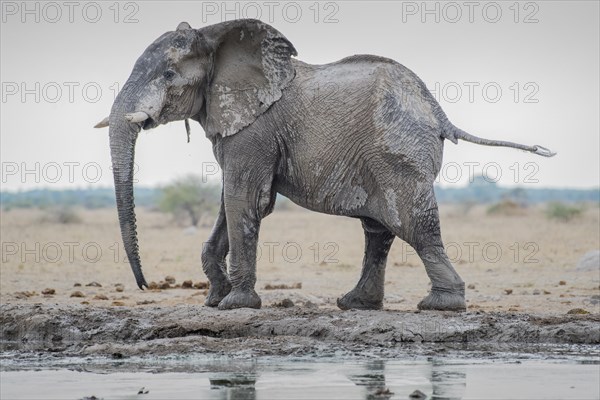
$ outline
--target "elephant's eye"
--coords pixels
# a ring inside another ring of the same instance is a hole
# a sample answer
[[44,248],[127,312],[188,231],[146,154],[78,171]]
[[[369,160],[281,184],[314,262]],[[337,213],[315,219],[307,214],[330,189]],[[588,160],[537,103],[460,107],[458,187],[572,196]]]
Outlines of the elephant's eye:
[[175,75],[176,74],[175,71],[171,70],[166,70],[163,74],[164,78],[168,80],[171,80]]

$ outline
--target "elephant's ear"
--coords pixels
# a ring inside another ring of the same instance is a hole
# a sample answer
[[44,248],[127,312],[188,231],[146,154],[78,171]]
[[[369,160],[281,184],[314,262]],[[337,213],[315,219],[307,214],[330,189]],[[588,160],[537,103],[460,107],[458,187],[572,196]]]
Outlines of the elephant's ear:
[[282,96],[282,91],[296,75],[291,60],[292,55],[297,55],[295,48],[283,35],[272,27],[257,20],[246,19],[226,22],[200,29],[213,51],[213,70],[209,79],[206,98],[206,132],[209,137],[219,134],[223,136],[233,135],[252,123],[260,115]]

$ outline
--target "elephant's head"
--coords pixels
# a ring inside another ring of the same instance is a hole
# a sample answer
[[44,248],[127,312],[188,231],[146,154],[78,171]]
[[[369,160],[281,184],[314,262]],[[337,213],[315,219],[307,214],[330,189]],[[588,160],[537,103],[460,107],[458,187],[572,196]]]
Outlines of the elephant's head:
[[282,91],[295,76],[290,56],[297,55],[294,47],[286,38],[272,27],[257,20],[236,20],[222,23],[195,30],[186,23],[181,23],[175,31],[165,33],[149,46],[138,59],[129,78],[115,100],[109,117],[96,127],[109,126],[110,145],[119,219],[124,246],[138,285],[141,289],[147,284],[142,273],[138,247],[134,206],[133,183],[134,146],[140,129],[150,129],[169,122],[191,118],[201,123],[208,137],[227,136],[235,134],[251,123],[281,97]]

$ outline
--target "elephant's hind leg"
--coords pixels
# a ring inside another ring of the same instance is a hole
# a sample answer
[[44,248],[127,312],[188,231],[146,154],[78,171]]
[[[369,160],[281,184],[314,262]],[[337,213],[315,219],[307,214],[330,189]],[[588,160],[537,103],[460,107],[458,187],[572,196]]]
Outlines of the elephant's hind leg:
[[349,309],[381,309],[384,295],[384,281],[387,256],[395,236],[381,224],[373,220],[364,218],[362,222],[365,235],[365,251],[361,275],[360,279],[355,288],[342,297],[337,300],[338,307],[344,310]]
[[204,305],[211,307],[216,307],[220,302],[231,290],[231,286],[227,272],[226,257],[229,250],[229,244],[227,226],[224,207],[222,203],[217,218],[210,236],[207,242],[203,243],[202,254],[202,264],[204,272],[208,278],[210,283],[209,291]]
[[422,202],[422,210],[415,215],[411,222],[411,231],[409,243],[413,246],[424,264],[432,285],[431,292],[417,305],[420,310],[464,311],[466,307],[465,300],[465,284],[452,265],[446,254],[441,237],[438,208],[432,191],[427,197],[427,200]]

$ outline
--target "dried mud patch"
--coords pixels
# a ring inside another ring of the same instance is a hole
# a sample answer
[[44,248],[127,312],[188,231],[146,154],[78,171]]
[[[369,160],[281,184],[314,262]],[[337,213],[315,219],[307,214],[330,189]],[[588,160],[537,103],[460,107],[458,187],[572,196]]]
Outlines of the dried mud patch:
[[450,349],[474,350],[488,352],[517,351],[527,353],[539,353],[541,348],[556,345],[600,345],[600,315],[540,315],[472,312],[460,313],[380,311],[343,311],[331,309],[269,308],[258,310],[245,309],[226,311],[187,305],[164,307],[98,307],[92,306],[11,304],[0,306],[0,340],[4,350],[48,352],[64,355],[101,355],[117,357],[162,355],[191,353],[246,356],[271,355],[367,355],[392,356],[400,353],[416,355],[438,354]]

